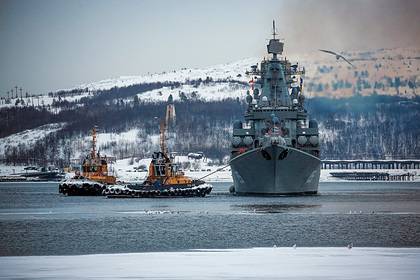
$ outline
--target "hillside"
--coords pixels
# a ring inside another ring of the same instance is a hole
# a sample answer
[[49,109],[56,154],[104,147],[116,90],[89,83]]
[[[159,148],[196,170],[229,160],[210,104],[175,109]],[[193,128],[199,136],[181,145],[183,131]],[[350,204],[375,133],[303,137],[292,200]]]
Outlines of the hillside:
[[[231,127],[233,120],[241,119],[245,106],[243,99],[248,88],[248,78],[243,72],[259,60],[251,58],[232,63],[197,69],[182,69],[164,73],[125,77],[84,84],[73,89],[56,91],[40,96],[16,96],[0,99],[0,135],[1,159],[8,163],[30,163],[67,165],[71,160],[82,157],[89,149],[89,131],[93,125],[98,125],[101,131],[98,136],[100,150],[118,158],[145,157],[158,148],[158,119],[164,115],[165,103],[170,94],[174,97],[177,114],[176,138],[171,140],[172,150],[184,154],[191,152],[202,151],[208,156],[220,161],[229,154]],[[306,70],[306,84],[307,108],[313,118],[318,119],[321,134],[322,158],[409,158],[420,156],[420,125],[418,121],[420,114],[420,100],[416,93],[419,83],[420,49],[394,49],[344,53],[356,67],[355,68],[324,53],[318,52],[291,58],[292,62],[297,58]]]

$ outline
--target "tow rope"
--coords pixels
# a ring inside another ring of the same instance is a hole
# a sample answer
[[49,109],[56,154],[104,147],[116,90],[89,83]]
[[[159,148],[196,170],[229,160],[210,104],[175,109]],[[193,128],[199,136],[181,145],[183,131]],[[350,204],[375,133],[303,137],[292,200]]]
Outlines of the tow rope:
[[199,180],[201,180],[211,175],[224,169],[230,165],[230,163],[226,164],[228,165],[223,166],[220,168],[219,168],[216,170],[198,179]]

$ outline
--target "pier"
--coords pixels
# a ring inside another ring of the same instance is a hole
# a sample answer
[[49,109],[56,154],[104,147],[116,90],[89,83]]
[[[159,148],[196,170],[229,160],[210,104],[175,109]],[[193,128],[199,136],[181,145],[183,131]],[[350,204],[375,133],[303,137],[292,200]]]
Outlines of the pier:
[[420,169],[420,160],[414,159],[408,160],[322,160],[321,167],[323,169]]
[[390,174],[386,172],[331,172],[330,174],[334,177],[346,180],[365,181],[414,181],[415,179],[415,174],[409,172],[401,174]]

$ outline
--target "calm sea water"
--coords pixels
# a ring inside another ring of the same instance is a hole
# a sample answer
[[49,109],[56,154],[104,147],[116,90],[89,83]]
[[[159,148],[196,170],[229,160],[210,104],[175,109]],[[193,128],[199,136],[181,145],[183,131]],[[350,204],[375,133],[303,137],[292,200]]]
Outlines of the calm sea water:
[[355,246],[380,246],[393,247],[420,246],[420,183],[364,183],[320,183],[320,194],[316,196],[246,197],[233,196],[228,193],[229,183],[215,183],[212,194],[204,198],[113,199],[107,199],[103,197],[66,197],[58,194],[58,183],[0,183],[0,255],[56,255],[180,250],[200,248],[236,248],[278,246],[345,246],[352,241]]

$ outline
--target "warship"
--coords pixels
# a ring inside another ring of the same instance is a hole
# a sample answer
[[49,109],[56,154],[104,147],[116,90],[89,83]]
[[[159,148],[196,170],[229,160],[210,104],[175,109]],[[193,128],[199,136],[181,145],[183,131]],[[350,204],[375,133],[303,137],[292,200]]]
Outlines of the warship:
[[268,59],[264,58],[260,64],[251,66],[251,70],[245,73],[251,77],[250,83],[251,87],[246,96],[247,109],[244,115],[244,121],[235,121],[233,125],[233,132],[230,164],[234,183],[231,191],[239,195],[279,195],[302,194],[317,194],[320,172],[320,151],[318,125],[315,120],[310,120],[304,106],[303,83],[305,69],[297,64],[292,65],[287,59],[282,57],[284,42],[277,38],[274,20],[272,37],[267,45]]

